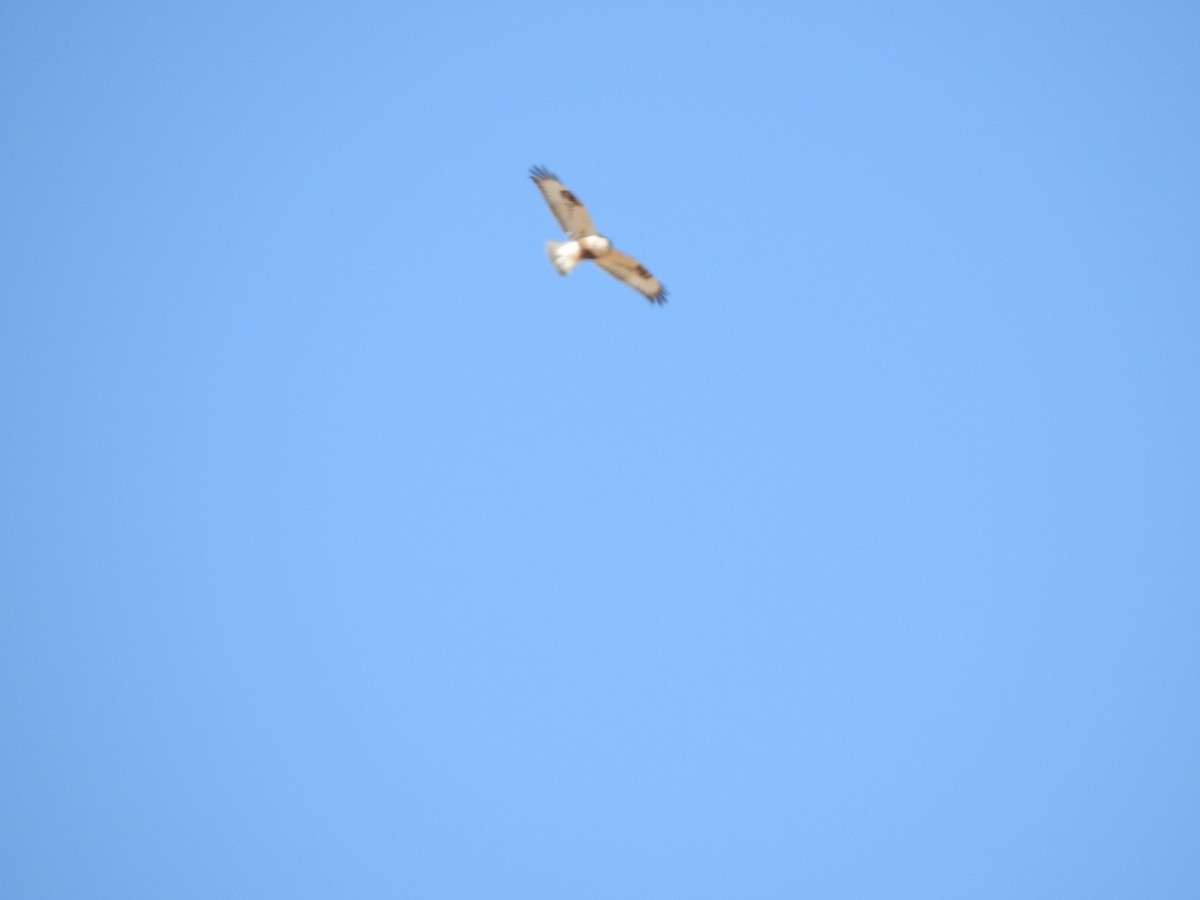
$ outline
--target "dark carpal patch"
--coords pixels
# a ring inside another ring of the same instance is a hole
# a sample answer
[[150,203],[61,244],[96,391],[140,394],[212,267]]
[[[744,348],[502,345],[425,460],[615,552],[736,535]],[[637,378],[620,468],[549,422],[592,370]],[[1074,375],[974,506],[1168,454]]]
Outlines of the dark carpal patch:
[[568,202],[577,205],[582,205],[581,201],[571,192],[569,190],[563,189],[561,193],[562,198]]

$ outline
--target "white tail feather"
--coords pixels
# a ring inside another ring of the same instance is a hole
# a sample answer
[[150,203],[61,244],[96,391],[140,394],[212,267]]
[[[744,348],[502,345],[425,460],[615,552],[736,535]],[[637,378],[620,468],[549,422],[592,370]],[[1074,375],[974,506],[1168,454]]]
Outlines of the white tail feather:
[[547,255],[560,275],[568,275],[581,260],[581,251],[577,241],[563,242],[548,241],[546,245]]

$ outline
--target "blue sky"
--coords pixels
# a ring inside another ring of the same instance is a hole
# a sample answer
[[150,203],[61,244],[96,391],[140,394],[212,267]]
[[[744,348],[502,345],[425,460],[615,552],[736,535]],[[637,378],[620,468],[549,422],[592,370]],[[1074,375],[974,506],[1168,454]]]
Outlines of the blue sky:
[[[1192,4],[677,4],[9,4],[0,15],[0,696],[4,737],[1,894],[17,897],[1195,897],[1200,890],[1200,166],[1200,13]],[[562,280],[542,252],[558,230],[525,172],[544,163],[587,203],[601,230],[663,278],[672,300],[660,309],[589,265]]]

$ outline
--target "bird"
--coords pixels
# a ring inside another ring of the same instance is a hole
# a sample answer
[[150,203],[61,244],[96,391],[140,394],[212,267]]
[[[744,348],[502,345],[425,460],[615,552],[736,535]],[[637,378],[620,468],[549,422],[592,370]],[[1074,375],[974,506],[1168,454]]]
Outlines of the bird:
[[557,177],[542,166],[532,166],[528,174],[545,199],[552,213],[569,238],[566,242],[547,241],[546,250],[551,262],[560,275],[567,276],[582,260],[592,260],[602,269],[640,292],[652,303],[661,304],[666,302],[668,292],[655,276],[635,259],[613,248],[612,242],[597,232],[585,206]]

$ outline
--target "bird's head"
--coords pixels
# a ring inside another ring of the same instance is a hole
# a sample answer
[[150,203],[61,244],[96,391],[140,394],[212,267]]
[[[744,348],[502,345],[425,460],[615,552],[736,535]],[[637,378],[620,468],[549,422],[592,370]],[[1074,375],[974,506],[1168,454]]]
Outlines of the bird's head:
[[612,242],[606,237],[599,235],[592,235],[581,239],[580,242],[586,249],[594,253],[599,254],[607,253],[612,250]]

